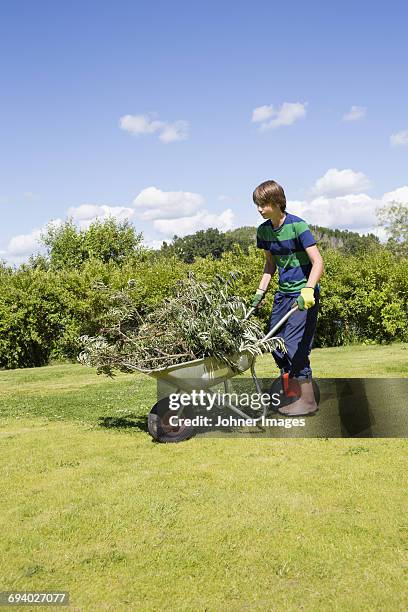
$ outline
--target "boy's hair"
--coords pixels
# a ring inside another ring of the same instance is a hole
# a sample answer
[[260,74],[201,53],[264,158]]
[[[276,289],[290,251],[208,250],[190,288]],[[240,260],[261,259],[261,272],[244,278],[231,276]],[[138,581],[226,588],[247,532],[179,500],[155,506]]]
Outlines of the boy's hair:
[[257,186],[253,193],[253,199],[254,203],[258,205],[263,206],[267,204],[273,204],[279,207],[282,212],[284,212],[286,208],[286,197],[283,188],[276,182],[272,180],[269,180],[264,182]]

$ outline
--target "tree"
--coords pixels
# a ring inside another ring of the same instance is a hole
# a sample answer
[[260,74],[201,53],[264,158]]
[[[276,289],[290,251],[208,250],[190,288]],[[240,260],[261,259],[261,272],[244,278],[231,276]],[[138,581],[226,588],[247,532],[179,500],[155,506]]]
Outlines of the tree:
[[200,230],[193,234],[182,237],[174,236],[171,244],[163,243],[161,250],[163,253],[174,254],[180,259],[187,263],[192,263],[196,257],[206,257],[211,254],[215,259],[219,259],[224,252],[233,250],[234,244],[238,244],[242,249],[244,253],[248,253],[248,248],[256,244],[256,228],[245,226],[234,230],[230,230],[224,233],[215,228],[210,228],[206,230]]
[[215,259],[219,259],[227,247],[227,241],[224,234],[217,229],[211,228],[205,230],[199,230],[194,234],[183,237],[174,236],[171,246],[164,243],[162,251],[173,253],[184,262],[188,263],[192,263],[196,257],[206,257],[211,254]]
[[[216,229],[200,230],[194,234],[181,237],[174,236],[171,244],[164,242],[160,251],[164,255],[175,255],[184,262],[191,263],[198,257],[206,257],[211,254],[215,259],[219,259],[223,253],[232,251],[235,243],[239,245],[243,253],[247,255],[250,247],[256,245],[256,227],[245,226],[223,233]],[[378,237],[373,234],[362,235],[346,230],[332,229],[311,225],[311,230],[319,245],[324,248],[334,248],[348,254],[356,255],[362,253],[376,251],[381,245]]]
[[234,244],[238,244],[246,255],[250,246],[256,245],[256,228],[249,226],[244,226],[239,228],[225,232],[225,236],[227,241],[227,250],[231,250]]
[[378,209],[377,214],[379,226],[384,228],[389,237],[387,245],[390,248],[399,255],[408,256],[408,203],[393,201],[392,202]]
[[52,267],[57,269],[62,268],[72,268],[80,266],[84,259],[83,246],[83,234],[78,229],[71,219],[61,225],[57,226],[53,224],[49,224],[46,228],[45,232],[41,235],[41,240],[47,249],[48,254]]
[[348,254],[356,255],[360,253],[370,252],[376,250],[380,247],[380,242],[378,237],[371,233],[363,235],[347,230],[331,229],[319,226],[311,225],[310,228],[319,246],[323,248],[333,248]]
[[59,226],[49,224],[41,238],[47,249],[51,267],[55,269],[70,269],[79,267],[88,259],[97,259],[105,263],[112,261],[119,263],[128,257],[141,250],[142,233],[136,233],[134,226],[127,221],[118,221],[111,217],[105,220],[95,220],[87,229],[80,230],[71,219]]
[[137,234],[133,225],[127,221],[119,222],[111,217],[103,221],[98,220],[92,223],[89,228],[84,234],[84,250],[87,257],[99,259],[106,263],[110,261],[120,262],[137,251],[141,244],[142,238],[142,233]]

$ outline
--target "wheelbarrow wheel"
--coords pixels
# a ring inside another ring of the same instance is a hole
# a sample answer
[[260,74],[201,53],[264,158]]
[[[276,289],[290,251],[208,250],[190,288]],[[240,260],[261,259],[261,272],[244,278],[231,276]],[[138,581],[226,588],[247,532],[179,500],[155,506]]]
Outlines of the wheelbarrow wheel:
[[[270,388],[270,395],[278,394],[280,399],[279,407],[291,404],[299,399],[299,395],[296,391],[296,389],[291,389],[289,385],[285,384],[284,377],[286,375],[283,375],[274,380]],[[318,384],[315,379],[312,379],[312,383],[315,397],[316,404],[319,405],[320,401],[320,389]]]
[[153,439],[162,443],[175,443],[183,441],[193,437],[195,433],[195,429],[193,426],[181,425],[170,425],[169,420],[171,416],[175,416],[175,411],[169,409],[169,398],[163,398],[153,406],[148,416],[148,430]]

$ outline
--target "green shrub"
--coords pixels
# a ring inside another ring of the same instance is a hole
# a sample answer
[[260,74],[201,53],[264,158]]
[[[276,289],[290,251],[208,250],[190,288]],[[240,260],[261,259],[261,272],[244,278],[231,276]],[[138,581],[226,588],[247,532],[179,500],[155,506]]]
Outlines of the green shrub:
[[377,252],[358,256],[345,256],[336,251],[328,251],[324,254],[325,274],[321,283],[321,306],[316,337],[316,346],[333,346],[362,341],[390,342],[398,340],[403,341],[408,339],[408,308],[407,304],[408,286],[408,268],[405,262],[384,248],[379,248]]
[[[111,296],[133,279],[132,297],[139,312],[144,315],[152,311],[170,294],[177,280],[186,277],[188,270],[193,270],[199,280],[210,281],[217,272],[225,276],[230,271],[240,272],[236,285],[236,292],[249,304],[261,278],[264,262],[263,253],[254,247],[249,247],[247,255],[238,245],[230,251],[224,252],[220,258],[196,258],[192,264],[185,263],[174,255],[144,250],[133,252],[120,263],[113,258],[106,262],[101,258],[88,257],[82,264],[58,268],[50,266],[46,258],[40,258],[16,270],[0,265],[0,367],[7,368],[36,366],[46,364],[50,358],[76,358],[79,347],[78,336],[83,335],[93,336],[98,333],[103,317],[109,306]],[[376,251],[355,255],[346,255],[334,250],[324,250],[325,274],[321,281],[321,305],[314,346],[326,347],[358,342],[377,342],[408,341],[408,269],[407,260],[396,255],[381,246]],[[266,330],[277,282],[276,275],[272,281],[263,308],[254,315],[261,320]]]

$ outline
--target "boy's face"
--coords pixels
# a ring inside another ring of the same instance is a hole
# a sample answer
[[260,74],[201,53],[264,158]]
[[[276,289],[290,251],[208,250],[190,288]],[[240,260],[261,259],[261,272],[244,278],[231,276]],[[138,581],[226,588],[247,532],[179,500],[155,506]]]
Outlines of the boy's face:
[[269,202],[265,204],[256,204],[257,209],[263,218],[268,219],[272,218],[274,216],[276,217],[277,213],[280,212],[280,208],[277,206],[272,202]]

